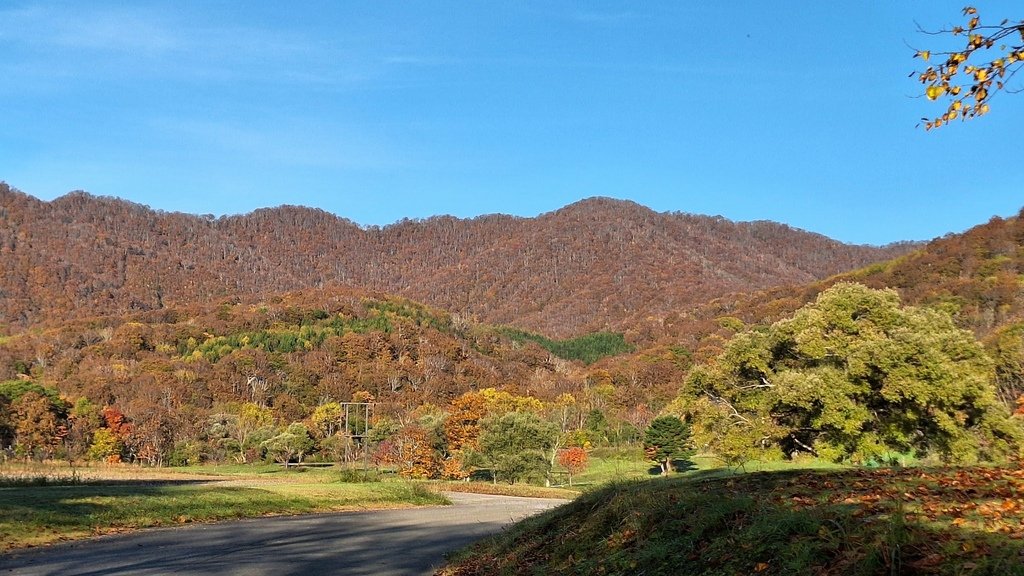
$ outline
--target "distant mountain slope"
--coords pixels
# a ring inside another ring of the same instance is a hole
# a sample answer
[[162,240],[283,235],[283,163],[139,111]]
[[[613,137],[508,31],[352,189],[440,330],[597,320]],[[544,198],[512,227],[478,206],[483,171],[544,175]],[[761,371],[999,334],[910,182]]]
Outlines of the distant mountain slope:
[[913,246],[902,244],[882,248],[846,245],[824,237],[771,222],[735,223],[722,218],[678,213],[657,213],[632,202],[595,198],[532,219],[495,215],[465,220],[446,216],[365,228],[321,210],[288,206],[260,210],[244,215],[218,218],[154,211],[141,205],[76,192],[47,203],[0,184],[0,323],[15,329],[58,318],[114,314],[241,296],[260,295],[340,283],[398,294],[487,322],[509,324],[555,336],[569,336],[599,329],[623,329],[650,317],[661,317],[729,293],[804,283],[906,253]]
[[875,288],[891,287],[899,292],[905,304],[934,306],[949,310],[960,327],[974,331],[976,336],[988,340],[999,331],[1024,323],[1024,208],[1018,216],[1004,219],[996,217],[961,234],[951,234],[933,240],[919,249],[890,261],[875,264],[804,285],[721,297],[684,314],[672,315],[647,330],[657,339],[683,344],[692,350],[729,336],[730,316],[748,324],[766,324],[788,316],[836,282],[853,281]]

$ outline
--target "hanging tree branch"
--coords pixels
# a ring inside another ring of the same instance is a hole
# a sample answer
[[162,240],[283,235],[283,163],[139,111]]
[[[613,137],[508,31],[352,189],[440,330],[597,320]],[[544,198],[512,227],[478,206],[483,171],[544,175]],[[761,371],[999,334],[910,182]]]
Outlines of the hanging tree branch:
[[761,376],[761,383],[743,386],[736,386],[736,390],[757,389],[763,389],[774,388],[774,385],[769,382],[764,376]]
[[1018,92],[1022,90],[1008,88],[1008,83],[1020,69],[1024,60],[1024,20],[1014,23],[1004,19],[999,25],[982,25],[976,9],[969,6],[963,9],[963,16],[968,19],[965,25],[934,31],[927,31],[918,26],[918,32],[932,36],[948,36],[966,40],[965,46],[959,50],[940,52],[917,50],[913,56],[927,62],[936,61],[922,72],[914,71],[911,76],[917,76],[919,82],[925,86],[924,96],[931,100],[941,100],[948,103],[945,113],[935,118],[921,118],[926,130],[940,127],[956,119],[965,120],[989,113],[989,102],[999,91]]

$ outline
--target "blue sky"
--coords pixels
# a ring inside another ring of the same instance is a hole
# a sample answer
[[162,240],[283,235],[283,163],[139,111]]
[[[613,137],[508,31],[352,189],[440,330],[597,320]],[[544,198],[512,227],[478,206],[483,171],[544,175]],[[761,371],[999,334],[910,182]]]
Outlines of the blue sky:
[[[914,127],[920,117],[940,113],[908,75],[919,64],[908,44],[931,48],[937,41],[916,33],[915,20],[928,29],[959,22],[963,2],[411,2],[40,2],[3,0],[0,11],[0,180],[45,200],[76,190],[128,199],[162,210],[222,215],[289,203],[319,207],[367,226],[444,213],[464,217],[496,212],[532,216],[590,196],[624,197],[661,211],[719,214],[734,220],[771,219],[857,244],[926,239],[963,230],[997,215],[1012,216],[1024,205],[1019,127],[1024,126],[1024,95],[999,94],[988,117],[929,133]],[[976,2],[986,21],[1024,18],[1019,2]]]

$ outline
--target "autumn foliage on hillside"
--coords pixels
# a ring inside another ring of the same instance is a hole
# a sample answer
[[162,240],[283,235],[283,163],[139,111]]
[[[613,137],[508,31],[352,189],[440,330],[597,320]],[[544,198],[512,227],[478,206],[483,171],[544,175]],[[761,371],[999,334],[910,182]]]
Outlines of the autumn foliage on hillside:
[[593,198],[535,218],[488,216],[465,220],[445,216],[365,228],[321,210],[288,206],[221,218],[161,212],[120,200],[75,193],[44,203],[0,182],[0,333],[69,317],[124,314],[237,297],[265,297],[279,292],[341,284],[401,295],[480,321],[534,330],[551,337],[575,336],[603,330],[621,331],[651,318],[661,318],[724,294],[808,282],[908,252],[910,246],[870,247],[845,245],[821,236],[769,222],[736,223],[720,218],[677,213],[657,213],[631,202]]
[[[684,366],[669,358],[646,359],[609,369],[560,358],[532,341],[507,338],[503,329],[460,321],[451,315],[401,298],[358,290],[337,288],[289,293],[266,299],[230,299],[215,304],[175,307],[127,315],[74,320],[59,326],[0,339],[0,449],[13,449],[18,456],[45,458],[60,454],[73,458],[140,461],[155,464],[171,461],[293,459],[312,453],[312,441],[321,457],[338,460],[364,450],[363,439],[352,440],[362,423],[343,420],[341,402],[372,402],[373,443],[389,442],[377,455],[382,462],[409,468],[411,475],[459,477],[462,453],[478,447],[480,418],[520,410],[534,412],[559,423],[559,433],[586,428],[589,416],[597,420],[591,432],[595,443],[636,437],[656,411],[673,396]],[[19,420],[33,421],[32,430],[16,429]],[[17,416],[30,410],[47,418]]]
[[857,282],[872,288],[894,288],[904,304],[937,308],[951,313],[958,327],[972,331],[984,344],[996,362],[1000,389],[1009,404],[1024,391],[1024,264],[1024,214],[1009,218],[994,218],[961,234],[950,234],[934,240],[906,255],[809,284],[717,298],[692,310],[678,312],[636,327],[636,334],[645,334],[644,342],[657,342],[656,350],[675,346],[691,351],[695,362],[705,361],[721,353],[727,340],[747,326],[767,325],[788,317],[799,308],[813,301],[821,293],[839,282]]

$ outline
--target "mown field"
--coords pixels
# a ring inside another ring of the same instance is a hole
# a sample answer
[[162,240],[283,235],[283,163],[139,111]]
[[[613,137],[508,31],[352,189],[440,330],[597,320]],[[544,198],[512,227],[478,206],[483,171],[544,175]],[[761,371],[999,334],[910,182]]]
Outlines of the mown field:
[[[652,468],[639,449],[596,449],[587,471],[574,477],[572,486],[547,487],[484,482],[407,482],[392,475],[333,468],[291,468],[262,464],[194,466],[177,468],[150,468],[126,465],[69,466],[65,463],[8,463],[0,465],[0,500],[12,503],[0,508],[0,551],[141,528],[269,515],[440,504],[447,502],[441,492],[469,492],[530,497],[570,499],[607,483],[652,477]],[[701,468],[716,466],[712,459],[695,459]]]
[[370,482],[343,482],[340,471],[328,469],[285,470],[278,466],[202,467],[183,469],[153,469],[115,466],[72,469],[60,466],[6,466],[0,468],[0,529],[0,551],[141,528],[271,515],[447,504],[447,499],[423,485],[395,480]]

